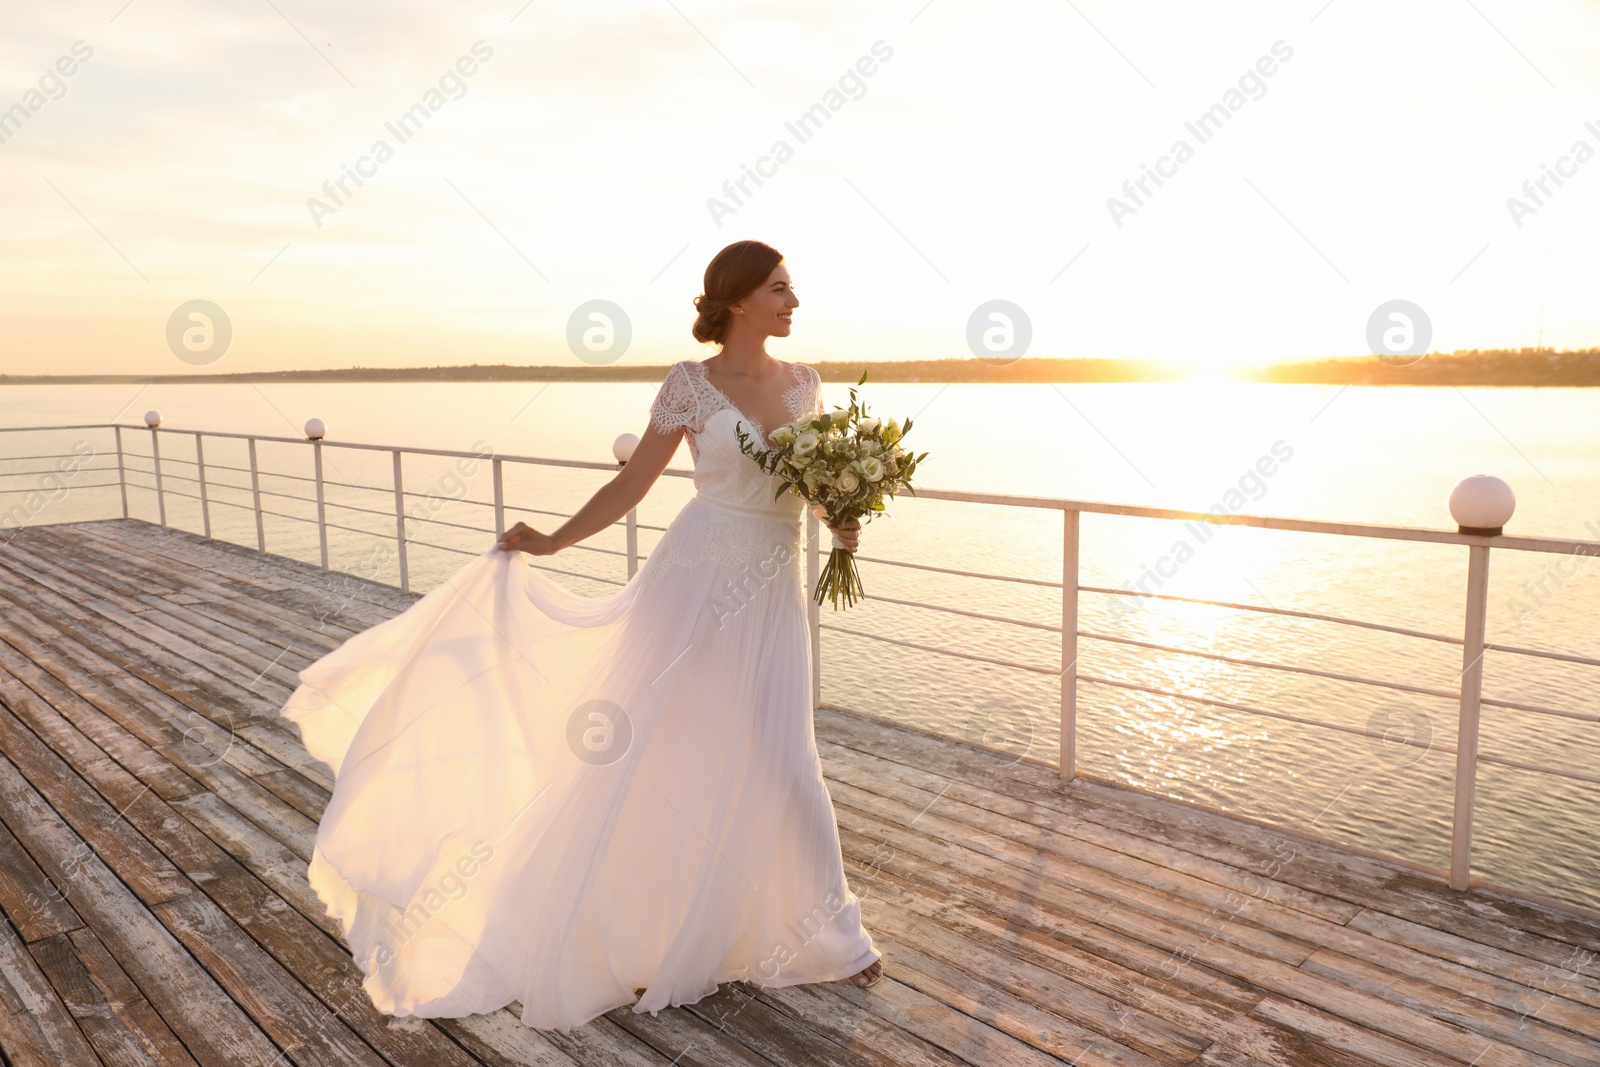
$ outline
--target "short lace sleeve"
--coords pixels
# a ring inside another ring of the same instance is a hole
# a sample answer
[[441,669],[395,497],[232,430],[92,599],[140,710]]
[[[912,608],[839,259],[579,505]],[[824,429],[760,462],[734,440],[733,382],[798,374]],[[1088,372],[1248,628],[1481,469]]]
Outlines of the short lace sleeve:
[[687,370],[681,362],[671,367],[650,408],[651,423],[658,433],[669,434],[685,426],[696,430],[699,424],[697,395]]
[[808,376],[811,399],[810,414],[819,415],[824,413],[819,372],[812,366],[804,365]]

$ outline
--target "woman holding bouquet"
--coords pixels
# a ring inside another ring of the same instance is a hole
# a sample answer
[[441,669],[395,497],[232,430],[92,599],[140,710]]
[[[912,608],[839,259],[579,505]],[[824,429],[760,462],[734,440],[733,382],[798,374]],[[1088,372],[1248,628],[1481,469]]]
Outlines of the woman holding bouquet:
[[[707,267],[693,336],[721,347],[713,358],[674,364],[651,405],[649,427],[624,468],[559,528],[545,533],[521,523],[403,614],[357,636],[306,669],[282,713],[298,724],[308,751],[334,768],[336,786],[318,829],[309,880],[330,914],[338,916],[375,1006],[395,1016],[460,1017],[519,1002],[524,1025],[566,1031],[625,1004],[637,1013],[696,1002],[730,980],[768,987],[848,979],[866,987],[880,978],[879,952],[861,922],[861,902],[845,881],[837,823],[815,743],[806,593],[801,572],[803,500],[740,449],[741,432],[771,447],[770,431],[823,411],[815,370],[768,356],[766,338],[789,336],[796,299],[780,254],[756,241],[727,246]],[[686,437],[697,489],[628,584],[604,598],[579,597],[528,564],[607,529],[642,500]],[[832,526],[836,545],[855,551],[860,521]]]

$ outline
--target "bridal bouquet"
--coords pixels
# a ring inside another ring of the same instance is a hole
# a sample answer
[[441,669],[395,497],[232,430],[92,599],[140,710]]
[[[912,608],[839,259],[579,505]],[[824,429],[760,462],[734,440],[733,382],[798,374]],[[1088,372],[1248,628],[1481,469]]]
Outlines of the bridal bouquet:
[[[826,516],[826,522],[833,527],[885,511],[884,499],[904,488],[916,495],[910,483],[918,464],[928,453],[908,454],[899,444],[913,424],[909,417],[904,424],[867,417],[866,405],[857,403],[855,388],[850,389],[850,406],[827,413],[807,416],[779,428],[769,436],[775,448],[755,450],[743,428],[738,429],[741,451],[753,458],[767,474],[776,474],[782,481],[774,500],[790,490]],[[852,553],[835,544],[818,580],[815,598],[820,605],[827,598],[838,611],[841,598],[850,606],[865,594]],[[868,378],[864,371],[857,386]]]

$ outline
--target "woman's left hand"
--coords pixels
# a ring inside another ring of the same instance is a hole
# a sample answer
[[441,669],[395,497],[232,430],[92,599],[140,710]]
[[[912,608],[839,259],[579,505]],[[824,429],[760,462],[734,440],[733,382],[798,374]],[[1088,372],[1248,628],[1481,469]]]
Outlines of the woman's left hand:
[[840,542],[845,550],[853,553],[857,551],[861,523],[859,518],[854,518],[837,527],[830,524],[824,523]]

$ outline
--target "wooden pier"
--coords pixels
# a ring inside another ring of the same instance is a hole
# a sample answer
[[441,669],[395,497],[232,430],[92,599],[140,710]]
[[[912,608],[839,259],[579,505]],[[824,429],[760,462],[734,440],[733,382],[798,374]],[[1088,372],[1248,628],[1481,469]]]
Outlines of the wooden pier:
[[137,520],[25,528],[0,547],[0,1002],[0,1044],[9,1065],[470,1065],[1005,1067],[1116,1065],[1475,1067],[1600,1064],[1600,916],[1478,887],[1459,893],[1421,872],[1331,844],[1092,779],[1062,783],[1052,769],[826,707],[816,713],[818,741],[840,823],[847,870],[884,957],[885,979],[867,991],[843,982],[766,990],[733,982],[694,1006],[639,1016],[624,1006],[569,1034],[527,1029],[517,1007],[456,1020],[393,1019],[372,1009],[338,931],[306,884],[306,864],[332,781],[277,713],[304,665],[415,601],[394,589]]

